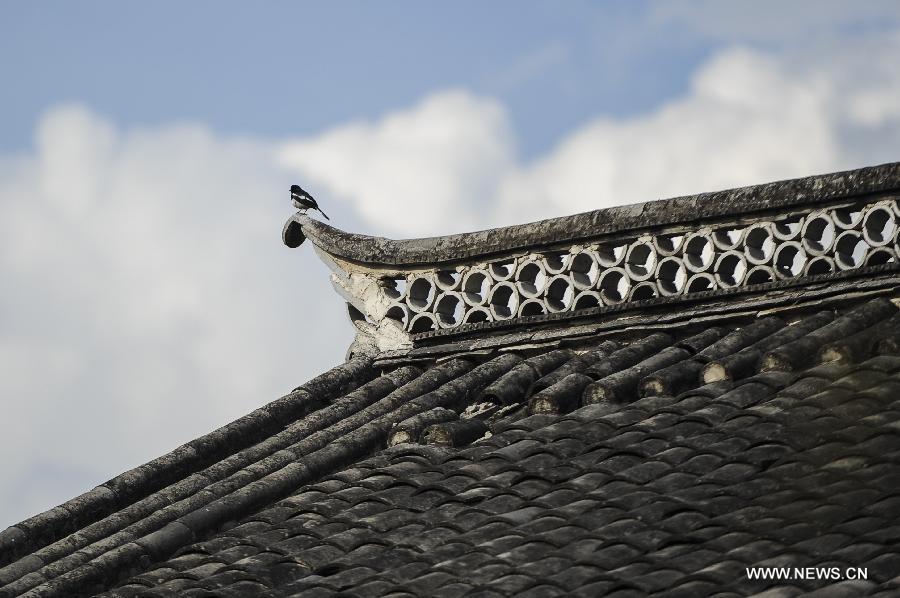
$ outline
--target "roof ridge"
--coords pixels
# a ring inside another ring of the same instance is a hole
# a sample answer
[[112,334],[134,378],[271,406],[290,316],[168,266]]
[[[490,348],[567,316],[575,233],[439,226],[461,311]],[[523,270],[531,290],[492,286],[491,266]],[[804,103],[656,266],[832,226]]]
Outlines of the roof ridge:
[[351,352],[373,354],[391,350],[406,351],[439,342],[446,337],[490,338],[502,329],[566,331],[571,320],[610,322],[625,312],[651,313],[676,303],[741,305],[748,298],[789,306],[795,298],[782,290],[811,294],[834,293],[861,277],[890,277],[900,266],[900,162],[860,169],[613,208],[532,223],[457,235],[399,241],[342,232],[298,212],[286,225],[282,238],[292,248],[308,237],[321,260],[331,269],[334,286],[350,306],[348,312],[358,332]]
[[572,242],[609,233],[623,233],[633,230],[749,214],[772,209],[787,208],[900,189],[900,161],[884,164],[747,186],[611,207],[555,218],[479,231],[431,237],[398,240],[346,232],[299,212],[286,222],[282,239],[290,247],[298,247],[306,237],[331,256],[357,263],[401,266],[434,265],[529,248],[537,243],[541,245]]

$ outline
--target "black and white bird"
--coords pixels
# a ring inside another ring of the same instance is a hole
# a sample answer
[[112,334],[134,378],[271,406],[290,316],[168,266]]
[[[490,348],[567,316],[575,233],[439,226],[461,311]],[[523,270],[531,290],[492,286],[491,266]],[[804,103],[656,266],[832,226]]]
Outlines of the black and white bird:
[[313,209],[319,211],[327,220],[331,220],[319,207],[315,199],[298,185],[295,184],[290,187],[291,197],[296,207],[302,210]]

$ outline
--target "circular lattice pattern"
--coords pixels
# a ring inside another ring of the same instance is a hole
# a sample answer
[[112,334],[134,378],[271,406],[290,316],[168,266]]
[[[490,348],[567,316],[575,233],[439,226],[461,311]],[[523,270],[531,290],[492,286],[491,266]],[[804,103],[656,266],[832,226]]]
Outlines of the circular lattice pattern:
[[756,221],[749,224],[702,228],[692,231],[667,232],[577,246],[434,271],[421,271],[380,280],[380,287],[388,305],[383,316],[410,333],[418,333],[454,328],[462,324],[496,321],[594,308],[606,305],[775,282],[800,276],[812,276],[895,262],[900,248],[900,208],[893,199],[868,205],[846,206]]

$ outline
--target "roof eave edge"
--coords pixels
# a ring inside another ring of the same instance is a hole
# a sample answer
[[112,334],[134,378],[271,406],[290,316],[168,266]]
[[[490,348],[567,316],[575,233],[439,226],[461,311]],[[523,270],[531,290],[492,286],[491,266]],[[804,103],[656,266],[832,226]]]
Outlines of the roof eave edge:
[[307,237],[322,251],[336,258],[377,269],[436,265],[559,243],[573,242],[603,235],[743,215],[765,210],[781,209],[900,189],[900,161],[881,165],[744,187],[608,208],[524,224],[480,231],[428,238],[397,240],[345,232],[298,212],[286,222],[282,239],[290,247],[296,247]]

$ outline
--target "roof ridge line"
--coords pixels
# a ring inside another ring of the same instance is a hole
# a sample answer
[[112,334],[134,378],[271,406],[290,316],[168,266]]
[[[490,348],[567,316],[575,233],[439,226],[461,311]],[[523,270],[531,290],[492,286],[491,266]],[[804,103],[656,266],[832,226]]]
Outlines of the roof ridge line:
[[457,235],[398,241],[343,232],[297,212],[283,229],[284,243],[295,248],[308,236],[318,257],[332,270],[331,282],[349,306],[348,313],[358,332],[349,354],[375,354],[430,344],[434,338],[459,335],[488,337],[500,329],[541,328],[561,320],[607,320],[622,310],[651,311],[663,304],[684,301],[740,301],[745,292],[792,300],[784,287],[815,289],[828,280],[894,271],[900,263],[900,161],[873,167],[605,209],[532,223]]
[[419,265],[435,265],[526,249],[537,243],[546,244],[573,242],[602,235],[693,222],[709,221],[730,216],[745,215],[772,209],[787,208],[854,197],[859,195],[900,190],[900,161],[878,165],[728,189],[610,207],[527,223],[449,235],[398,240],[344,231],[298,212],[285,223],[282,239],[288,247],[298,247],[306,237],[331,256],[359,264],[408,267]]

